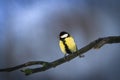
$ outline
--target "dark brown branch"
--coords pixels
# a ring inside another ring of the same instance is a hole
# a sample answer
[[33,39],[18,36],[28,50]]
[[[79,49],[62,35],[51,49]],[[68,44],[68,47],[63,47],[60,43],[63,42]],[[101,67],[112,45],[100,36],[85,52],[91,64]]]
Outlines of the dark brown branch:
[[16,66],[17,67],[13,67],[4,69],[0,69],[0,72],[8,72],[16,70],[27,66],[35,65],[39,64],[43,66],[39,68],[29,69],[29,68],[24,70],[20,70],[23,72],[27,75],[31,75],[30,74],[44,71],[57,66],[71,60],[79,55],[81,55],[89,50],[93,48],[100,48],[105,44],[120,43],[120,36],[112,36],[108,37],[100,38],[92,42],[84,47],[80,49],[76,52],[73,54],[71,54],[67,56],[66,57],[65,59],[64,57],[59,59],[52,62],[37,61],[28,62],[24,64]]
[[41,65],[48,64],[48,62],[40,61],[31,61],[20,65],[18,65],[14,67],[7,68],[3,69],[0,69],[0,72],[9,72],[20,69],[21,68],[33,65]]

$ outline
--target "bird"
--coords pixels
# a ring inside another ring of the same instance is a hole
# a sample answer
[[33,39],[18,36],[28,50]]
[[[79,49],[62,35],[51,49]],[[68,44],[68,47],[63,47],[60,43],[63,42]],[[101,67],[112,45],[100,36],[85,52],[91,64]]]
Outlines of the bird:
[[77,51],[78,49],[74,39],[68,32],[64,31],[62,31],[61,33],[60,31],[59,38],[59,45],[62,52],[63,54],[64,52],[65,58],[67,54],[71,54]]

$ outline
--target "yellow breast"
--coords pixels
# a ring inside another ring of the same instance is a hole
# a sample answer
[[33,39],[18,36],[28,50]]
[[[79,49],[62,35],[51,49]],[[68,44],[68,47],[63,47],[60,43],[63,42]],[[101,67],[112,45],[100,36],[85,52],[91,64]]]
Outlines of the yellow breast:
[[65,48],[65,44],[64,46],[63,41],[60,40],[59,45],[61,50],[65,55],[66,53]]
[[[66,45],[67,45],[68,48],[72,53],[77,51],[77,47],[73,38],[71,36],[66,38],[65,37],[65,41],[64,39]],[[67,53],[65,47],[65,45],[64,45],[62,40],[60,40],[59,45],[61,49],[61,50],[65,55]]]

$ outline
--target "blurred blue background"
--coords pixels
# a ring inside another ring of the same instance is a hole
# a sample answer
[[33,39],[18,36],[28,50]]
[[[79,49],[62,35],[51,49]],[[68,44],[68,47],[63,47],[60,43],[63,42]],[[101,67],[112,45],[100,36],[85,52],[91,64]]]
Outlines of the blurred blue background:
[[[64,56],[60,50],[58,44],[59,40],[58,36],[61,31],[65,31],[69,32],[72,36],[74,36],[76,42],[79,49],[84,46],[88,44],[90,42],[100,37],[113,36],[115,36],[120,35],[120,1],[116,0],[58,0],[4,0],[0,0],[0,68],[5,68],[18,65],[29,61],[40,61],[38,60],[47,61],[53,61]],[[76,58],[71,61],[61,65],[57,67],[44,72],[37,73],[26,77],[24,74],[19,71],[19,70],[8,73],[0,73],[0,80],[56,80],[64,80],[62,79],[71,80],[120,80],[120,44],[113,44],[109,45],[104,45],[101,49],[97,50],[90,50],[90,51],[86,53],[84,58]]]

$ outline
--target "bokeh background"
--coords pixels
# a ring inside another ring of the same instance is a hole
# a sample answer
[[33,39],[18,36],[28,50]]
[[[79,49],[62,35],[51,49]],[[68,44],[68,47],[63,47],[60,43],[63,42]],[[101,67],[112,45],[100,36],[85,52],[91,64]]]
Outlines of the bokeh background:
[[[72,36],[74,36],[76,42],[79,49],[84,46],[88,44],[90,42],[100,37],[113,36],[115,36],[120,35],[120,1],[118,0],[0,0],[0,68],[5,68],[18,65],[29,61],[40,61],[38,60],[47,61],[53,61],[64,56],[60,50],[58,44],[59,40],[58,36],[61,31],[65,31],[69,32]],[[0,73],[0,80],[64,80],[62,79],[71,80],[120,80],[120,44],[113,44],[109,45],[104,45],[101,49],[97,50],[93,50],[93,49],[86,53],[84,58],[76,58],[71,61],[61,65],[57,67],[44,72],[34,74],[26,77],[24,74],[19,71],[19,70],[8,73],[4,72]],[[31,68],[39,67],[41,66],[35,66]]]

